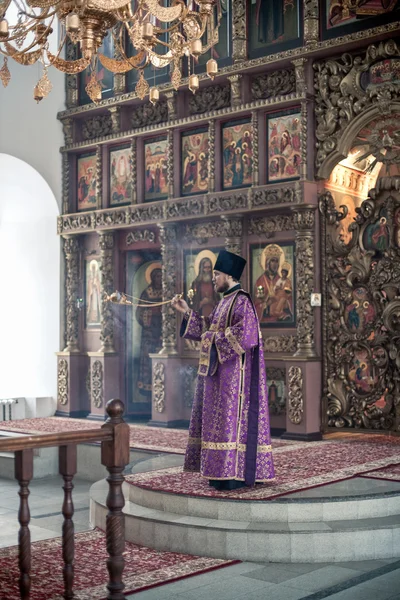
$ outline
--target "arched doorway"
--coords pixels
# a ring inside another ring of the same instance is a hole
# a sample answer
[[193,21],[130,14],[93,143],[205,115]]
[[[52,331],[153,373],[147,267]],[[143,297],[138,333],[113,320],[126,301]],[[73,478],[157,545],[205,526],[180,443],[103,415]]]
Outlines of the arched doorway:
[[56,385],[56,353],[59,349],[59,297],[60,245],[56,229],[56,219],[59,213],[56,199],[49,186],[40,174],[28,164],[10,155],[0,153],[0,330],[3,336],[0,351],[1,376],[0,381],[0,398],[11,397],[47,398],[52,397],[55,411]]

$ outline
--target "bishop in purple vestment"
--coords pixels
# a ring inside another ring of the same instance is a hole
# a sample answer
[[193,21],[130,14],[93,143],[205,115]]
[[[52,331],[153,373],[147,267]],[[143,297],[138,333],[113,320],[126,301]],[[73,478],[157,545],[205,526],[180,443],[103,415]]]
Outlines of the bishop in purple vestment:
[[185,301],[177,297],[172,301],[173,306],[184,314],[181,330],[182,337],[201,342],[199,371],[189,430],[189,439],[185,457],[184,470],[201,473],[217,489],[229,489],[266,482],[274,478],[274,471],[271,446],[266,376],[261,333],[256,310],[248,293],[243,290],[238,282],[246,262],[241,256],[222,250],[214,267],[213,283],[216,291],[224,295],[209,317],[202,317],[196,311],[191,311]]

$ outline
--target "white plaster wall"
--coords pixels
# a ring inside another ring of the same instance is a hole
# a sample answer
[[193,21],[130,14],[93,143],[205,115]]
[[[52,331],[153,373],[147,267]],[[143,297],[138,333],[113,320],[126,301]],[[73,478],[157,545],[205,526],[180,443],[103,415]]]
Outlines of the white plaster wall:
[[38,104],[33,100],[33,90],[41,75],[41,71],[37,65],[27,66],[22,66],[9,59],[8,64],[11,74],[11,81],[6,89],[0,82],[0,152],[9,154],[21,159],[38,171],[49,185],[61,207],[61,156],[58,149],[63,145],[62,125],[57,119],[57,113],[65,109],[65,88],[64,75],[51,67],[49,71],[49,78],[53,84],[53,88],[49,95]]
[[56,219],[59,212],[54,194],[42,176],[28,164],[7,154],[0,154],[0,330],[1,334],[0,351],[0,398],[11,397],[56,397],[56,352],[59,347],[59,308],[60,242],[56,232]]
[[56,394],[56,353],[60,348],[60,241],[57,235],[57,216],[60,212],[62,189],[60,148],[63,144],[62,125],[57,119],[57,113],[65,109],[65,83],[63,74],[54,69],[48,71],[53,88],[48,97],[38,104],[33,100],[33,90],[41,75],[41,68],[36,65],[24,67],[9,59],[8,64],[12,78],[6,89],[0,84],[0,341],[0,397],[25,397],[31,401],[26,416],[44,416],[54,413]]

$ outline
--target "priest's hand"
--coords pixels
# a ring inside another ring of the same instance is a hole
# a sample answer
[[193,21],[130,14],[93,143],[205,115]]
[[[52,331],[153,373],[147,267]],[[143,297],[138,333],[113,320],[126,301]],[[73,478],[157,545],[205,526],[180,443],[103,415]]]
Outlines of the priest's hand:
[[171,304],[176,310],[184,314],[188,311],[190,310],[188,305],[185,300],[182,299],[180,295],[177,295],[172,299]]

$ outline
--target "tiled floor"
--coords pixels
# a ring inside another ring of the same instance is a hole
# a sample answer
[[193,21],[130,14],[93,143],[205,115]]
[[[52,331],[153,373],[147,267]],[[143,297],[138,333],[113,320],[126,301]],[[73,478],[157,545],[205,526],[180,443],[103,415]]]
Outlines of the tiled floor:
[[[265,564],[243,563],[189,578],[134,594],[126,597],[134,600],[232,600],[244,598],[248,600],[321,600],[325,598],[332,600],[400,600],[400,559],[382,560],[327,564]],[[31,481],[29,502],[31,513],[30,531],[33,541],[60,536],[62,520],[61,509],[63,497],[62,482],[59,477]],[[0,548],[17,544],[18,527],[17,513],[19,502],[16,482],[0,478]],[[398,488],[391,483],[384,484],[370,480],[351,480],[302,493],[307,497],[319,497],[329,495],[352,495],[369,490],[372,494],[375,490],[391,492]],[[89,500],[88,493],[91,483],[75,478],[74,499],[75,512],[74,519],[76,531],[89,530]],[[133,462],[126,471],[139,472],[182,464],[183,457],[172,455],[158,455],[146,461]]]

